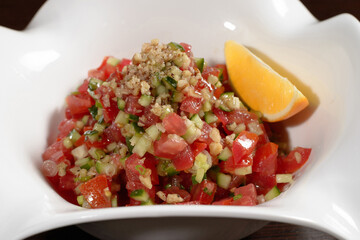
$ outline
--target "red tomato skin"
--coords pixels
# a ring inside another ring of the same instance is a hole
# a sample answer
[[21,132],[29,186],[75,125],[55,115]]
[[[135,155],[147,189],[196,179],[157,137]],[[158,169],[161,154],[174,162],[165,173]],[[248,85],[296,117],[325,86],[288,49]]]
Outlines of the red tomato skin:
[[180,189],[178,188],[180,187],[173,186],[163,191],[167,197],[168,194],[178,194],[182,199],[183,197],[184,201],[183,203],[188,202],[190,201],[191,197],[191,196],[186,190]]
[[175,156],[183,151],[188,145],[185,140],[181,138],[173,139],[168,137],[168,134],[164,133],[163,133],[160,138],[160,139],[154,142],[154,150],[155,156],[160,157],[171,159],[175,157]]
[[235,166],[243,167],[250,166],[252,163],[245,158],[250,155],[253,151],[255,148],[258,141],[258,136],[254,133],[253,133],[246,131],[242,131],[235,140],[234,140],[232,149],[234,161]]
[[125,141],[125,139],[121,133],[121,128],[115,123],[113,123],[103,131],[103,136],[111,142],[120,142],[124,143]]
[[209,180],[205,179],[200,183],[194,186],[191,192],[192,194],[192,201],[198,201],[202,204],[211,204],[214,198],[217,187],[217,185],[213,182]]
[[66,136],[75,128],[76,120],[74,119],[65,119],[59,124],[58,128],[59,132],[58,138],[62,138]]
[[228,79],[228,74],[227,69],[225,64],[218,64],[214,66],[214,68],[221,69],[223,70],[222,74],[223,76],[222,80],[223,82],[227,82],[229,78]]
[[55,142],[48,147],[47,148],[42,155],[43,160],[50,160],[54,161],[58,163],[60,158],[62,158],[64,155],[62,151],[62,149],[63,141],[58,141],[56,142]]
[[201,130],[201,134],[199,138],[198,137],[197,141],[206,143],[208,145],[212,142],[214,141],[209,137],[210,131],[211,133],[212,127],[210,125],[205,122],[203,122],[203,126]]
[[75,115],[88,113],[89,111],[88,109],[93,105],[92,102],[92,101],[89,96],[75,95],[69,95],[68,97],[67,95],[66,101],[68,105],[70,112],[73,116]]
[[194,156],[195,157],[201,152],[205,150],[207,148],[207,144],[205,143],[200,142],[196,141],[195,142],[190,145],[192,146],[190,146]]
[[257,149],[255,155],[253,159],[253,165],[252,170],[255,172],[259,172],[265,175],[271,175],[276,173],[277,164],[278,146],[277,144],[270,142],[268,142]]
[[252,174],[246,175],[246,179],[247,183],[252,183],[255,185],[258,195],[264,194],[264,195],[275,186],[276,186],[276,179],[275,174],[271,175],[264,175],[260,173],[253,172]]
[[100,208],[111,207],[111,205],[110,198],[106,196],[104,191],[106,188],[110,189],[107,179],[105,175],[100,175],[82,184],[79,188],[81,193],[85,198],[92,208]]
[[231,205],[232,201],[233,201],[233,197],[230,197],[226,198],[213,202],[212,205]]
[[170,113],[163,119],[162,123],[167,133],[172,134],[176,134],[180,136],[184,135],[186,133],[187,129],[184,119],[181,118],[178,114],[174,113]]
[[[293,173],[300,169],[307,161],[308,160],[311,153],[311,149],[309,148],[296,147],[296,148],[291,151],[286,157],[279,157],[277,162],[278,164],[278,173]],[[298,161],[297,162],[296,155],[300,156],[300,160]]]
[[218,68],[210,67],[205,67],[205,69],[204,69],[202,74],[203,78],[207,80],[210,74],[211,75],[218,77],[220,73],[220,70]]
[[187,96],[182,102],[180,106],[180,110],[194,114],[198,113],[200,110],[202,106],[203,99],[201,98],[196,98],[191,96]]
[[144,107],[139,104],[138,101],[140,97],[139,96],[129,95],[128,95],[125,100],[125,106],[124,110],[126,113],[135,115],[140,116],[142,115],[144,108]]
[[214,92],[214,97],[218,99],[220,98],[218,97],[220,97],[223,92],[224,94],[225,89],[222,85],[221,87],[215,89]]
[[195,158],[190,146],[186,146],[183,151],[178,154],[173,158],[172,157],[172,162],[176,169],[176,171],[181,171],[189,169],[193,166],[194,158]]
[[147,107],[146,107],[143,112],[142,118],[139,119],[139,122],[143,124],[145,128],[147,128],[157,123],[161,122],[160,117],[156,115],[151,112],[151,106]]
[[243,195],[242,196],[242,198],[233,201],[232,205],[244,205],[249,206],[256,205],[257,202],[256,197],[257,199],[257,194],[256,189],[254,184],[251,183],[247,185],[242,187],[237,188],[234,190],[234,194],[235,196],[239,194]]
[[124,67],[131,64],[131,60],[129,59],[123,58],[121,61],[116,67],[119,72],[121,72]]
[[89,82],[86,78],[86,80],[84,80],[83,84],[78,87],[78,92],[85,94],[87,94],[88,86]]

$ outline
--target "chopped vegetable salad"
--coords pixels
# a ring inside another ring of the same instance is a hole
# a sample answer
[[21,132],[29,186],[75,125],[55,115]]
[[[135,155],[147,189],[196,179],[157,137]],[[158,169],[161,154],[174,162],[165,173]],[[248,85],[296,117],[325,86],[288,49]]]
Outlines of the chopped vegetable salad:
[[288,153],[278,144],[272,141],[271,125],[261,121],[261,113],[249,110],[234,93],[229,85],[226,65],[209,66],[203,58],[194,58],[190,45],[183,43],[160,44],[157,39],[142,45],[141,52],[135,54],[131,60],[105,57],[99,68],[88,71],[88,76],[76,90],[66,97],[65,119],[58,126],[59,133],[55,142],[48,146],[42,156],[43,160],[42,171],[57,192],[68,201],[86,208],[99,208],[125,206],[163,204],[200,204],[253,206],[272,199],[277,196],[293,182],[293,173],[303,166],[309,157],[311,149],[297,147]]

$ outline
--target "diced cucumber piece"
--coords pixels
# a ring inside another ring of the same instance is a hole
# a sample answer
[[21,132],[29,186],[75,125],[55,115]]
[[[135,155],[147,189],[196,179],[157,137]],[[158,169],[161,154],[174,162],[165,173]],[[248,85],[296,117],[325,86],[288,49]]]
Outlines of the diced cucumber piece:
[[201,136],[201,130],[196,127],[195,124],[193,124],[188,127],[186,132],[185,135],[181,136],[190,144],[191,144],[197,139]]
[[77,161],[78,158],[79,159],[85,158],[88,154],[88,149],[87,151],[86,145],[82,145],[72,150],[71,153]]
[[120,110],[124,110],[125,106],[125,104],[126,104],[124,100],[120,98],[118,98],[117,101],[118,109]]
[[222,161],[227,161],[229,157],[233,156],[232,155],[232,151],[227,147],[226,146],[218,156],[218,159]]
[[210,124],[216,122],[218,119],[216,115],[209,111],[210,112],[205,112],[204,118],[206,123]]
[[125,164],[126,160],[128,157],[127,155],[126,157],[124,157],[119,160],[121,165],[125,168]]
[[179,44],[175,42],[171,42],[167,45],[173,50],[175,51],[177,50],[181,50],[179,51],[185,52],[185,49]]
[[79,159],[75,161],[75,165],[80,167],[80,168],[88,170],[95,164],[94,159],[93,161],[90,157],[86,157],[88,158]]
[[195,114],[189,119],[194,122],[195,126],[200,129],[202,129],[204,123],[203,122],[199,116],[198,114]]
[[68,136],[72,143],[75,143],[81,136],[74,128],[69,134]]
[[71,138],[67,137],[65,139],[64,137],[63,144],[67,149],[74,147],[73,146],[73,142],[69,139]]
[[208,162],[208,156],[201,152],[195,158],[194,164],[192,168],[192,169],[196,171],[195,178],[196,181],[200,183],[202,180],[206,172],[211,166]]
[[219,110],[220,109],[226,112],[231,112],[231,109],[226,106],[224,105],[226,104],[222,104],[219,106]]
[[136,133],[144,133],[144,129],[142,127],[138,126],[137,122],[132,122],[132,126],[133,126]]
[[107,60],[107,64],[108,64],[115,67],[116,65],[117,67],[117,64],[121,61],[118,59],[113,57],[109,57]]
[[163,78],[163,81],[168,88],[172,90],[176,90],[177,86],[177,81],[171,77],[170,76],[166,76],[168,77]]
[[276,187],[278,186],[274,186],[265,196],[265,200],[268,201],[280,195],[281,191]]
[[231,181],[231,176],[220,172],[218,173],[217,174],[217,184],[221,187],[225,189],[228,189]]
[[145,130],[145,131],[153,141],[157,140],[157,139],[160,135],[161,132],[160,131],[156,126],[157,125],[153,125],[149,127]]
[[99,79],[95,78],[91,78],[89,81],[88,88],[88,90],[93,91],[95,90],[103,84],[103,81]]
[[234,97],[234,92],[225,92],[221,94],[220,97],[221,98],[225,99],[226,98]]
[[147,192],[143,189],[138,189],[136,190],[135,190],[130,193],[130,197],[135,200],[143,202],[145,202],[149,200],[149,196]]
[[175,167],[171,161],[172,160],[168,160],[162,159],[159,162],[158,166],[157,164],[157,171],[159,176],[168,176],[170,177],[175,175],[179,173],[179,172],[176,171]]
[[77,201],[80,206],[82,206],[84,202],[84,196],[82,195],[78,196],[77,197]]
[[105,157],[105,155],[106,155],[104,151],[100,149],[92,147],[88,152],[89,152],[90,156],[97,160],[98,160]]
[[82,121],[84,125],[86,125],[89,119],[89,115],[84,115],[86,116],[83,116],[81,121]]
[[207,112],[211,110],[212,108],[212,104],[211,106],[210,100],[209,102],[208,100],[204,102],[202,106],[202,110],[205,112]]
[[115,123],[117,123],[121,125],[122,126],[128,123],[129,121],[129,114],[126,113],[120,110],[118,114],[115,119]]
[[167,90],[165,86],[164,85],[160,85],[156,88],[156,92],[158,96],[164,94],[168,93],[167,92]]
[[141,157],[143,157],[148,150],[151,146],[152,142],[152,139],[146,134],[144,134],[137,142],[134,147],[132,151],[132,152],[137,154]]
[[198,69],[199,69],[202,74],[204,67],[205,63],[204,58],[194,58],[196,64]]
[[155,88],[156,88],[161,85],[160,73],[158,72],[157,72],[152,76],[151,83],[152,87]]
[[172,97],[172,101],[175,102],[181,102],[183,100],[184,96],[185,95],[181,92],[174,92]]
[[97,108],[101,108],[102,110],[103,107],[100,101],[98,100],[96,100],[95,105]]
[[244,175],[251,174],[252,172],[252,166],[246,166],[248,167],[243,167],[235,169],[234,173],[236,174],[234,175]]
[[113,195],[115,196],[112,196],[111,202],[111,206],[114,207],[118,207],[118,199],[117,195]]
[[131,114],[129,114],[129,120],[133,121],[138,122],[139,118],[139,116]]
[[91,140],[89,141],[94,142],[98,140],[99,136],[99,132],[95,130],[89,130],[85,132],[84,131],[85,139]]
[[130,138],[130,141],[129,141],[132,146],[135,146],[136,144],[142,136],[142,134],[137,133],[136,132],[134,136]]
[[276,182],[279,183],[288,183],[292,181],[292,174],[276,174]]
[[141,205],[154,205],[153,201],[150,199],[144,202],[141,202]]
[[152,101],[153,97],[149,95],[143,95],[139,98],[138,102],[141,106],[146,107],[150,105]]
[[102,133],[105,129],[106,128],[105,124],[103,124],[95,123],[93,129],[94,130],[98,132],[98,133]]
[[96,171],[100,174],[104,174],[107,166],[108,164],[109,163],[100,162],[102,161],[97,161],[95,165],[95,167]]

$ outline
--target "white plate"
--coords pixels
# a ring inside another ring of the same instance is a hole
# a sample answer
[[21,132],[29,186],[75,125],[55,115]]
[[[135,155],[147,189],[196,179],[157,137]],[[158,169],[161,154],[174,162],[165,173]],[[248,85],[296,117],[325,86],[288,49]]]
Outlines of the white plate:
[[[81,0],[76,1],[50,1],[46,3],[26,30],[21,33],[0,27],[0,59],[1,85],[0,92],[1,114],[0,122],[1,142],[1,156],[0,179],[1,186],[0,209],[0,234],[3,239],[18,239],[46,230],[67,225],[104,220],[152,217],[217,217],[270,220],[298,224],[328,232],[339,238],[360,239],[360,193],[359,189],[360,177],[359,117],[360,99],[358,92],[360,88],[360,23],[350,15],[342,15],[319,23],[298,0],[214,1],[165,1],[109,1]],[[312,155],[302,174],[289,190],[274,200],[256,207],[206,206],[159,206],[90,210],[82,209],[66,202],[47,184],[40,171],[41,154],[49,142],[56,135],[56,127],[63,115],[64,98],[73,89],[80,84],[88,69],[96,67],[105,55],[129,57],[140,49],[142,43],[150,40],[158,37],[162,42],[179,41],[191,43],[196,56],[203,56],[211,62],[224,62],[223,45],[226,40],[232,39],[247,45],[278,70],[287,75],[310,100],[312,106],[297,117],[286,121],[291,144],[313,148]]]

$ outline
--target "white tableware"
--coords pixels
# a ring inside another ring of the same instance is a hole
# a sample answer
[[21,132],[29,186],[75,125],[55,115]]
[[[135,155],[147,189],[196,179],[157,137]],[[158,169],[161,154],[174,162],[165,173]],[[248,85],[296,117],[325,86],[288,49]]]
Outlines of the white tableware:
[[[47,1],[25,31],[19,32],[0,27],[0,70],[1,76],[0,99],[1,106],[0,131],[1,135],[0,200],[0,234],[2,239],[17,239],[62,226],[106,220],[117,220],[117,226],[113,221],[82,226],[101,236],[121,237],[124,229],[128,229],[133,239],[153,236],[183,239],[196,237],[214,236],[222,230],[229,233],[222,238],[235,239],[247,234],[263,225],[263,221],[278,221],[302,225],[324,231],[339,238],[360,239],[360,190],[360,147],[359,143],[360,127],[358,123],[360,115],[360,24],[354,17],[344,14],[322,22],[317,21],[298,0],[286,0],[172,1],[109,1],[79,0],[75,1]],[[81,83],[90,69],[98,66],[104,56],[109,55],[131,58],[134,53],[140,51],[142,43],[159,38],[161,42],[177,41],[191,43],[195,55],[204,57],[212,63],[224,63],[223,49],[224,41],[232,39],[246,45],[277,70],[289,77],[309,99],[311,104],[309,108],[296,117],[285,121],[292,146],[309,147],[313,149],[309,162],[291,188],[276,199],[255,207],[217,206],[153,206],[90,210],[80,208],[65,201],[50,187],[41,173],[41,154],[56,134],[56,128],[63,115],[64,97]],[[151,223],[147,217],[160,224],[150,224],[151,228],[140,227],[134,232],[134,225],[147,226]],[[207,234],[199,235],[198,229],[208,229]],[[240,229],[243,223],[248,223],[247,231]],[[119,224],[123,224],[121,230],[116,231]]]

